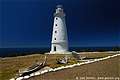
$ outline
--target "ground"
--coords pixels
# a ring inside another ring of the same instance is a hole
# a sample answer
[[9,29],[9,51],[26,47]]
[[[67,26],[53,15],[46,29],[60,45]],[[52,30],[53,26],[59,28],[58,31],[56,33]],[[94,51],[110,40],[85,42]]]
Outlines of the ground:
[[[11,78],[15,77],[18,72],[19,69],[22,69],[28,67],[37,61],[43,62],[44,60],[44,56],[46,55],[39,54],[35,54],[33,55],[21,56],[17,57],[3,58],[0,59],[0,79],[3,80],[7,80]],[[37,80],[38,77],[38,79],[39,80],[39,78],[44,79],[46,75],[47,76],[48,74],[48,78],[55,79],[58,77],[59,78],[57,75],[61,74],[61,78],[62,76],[63,78],[64,79],[67,79],[69,77],[74,78],[73,76],[79,75],[79,74],[84,73],[82,74],[84,77],[85,73],[87,75],[94,74],[90,72],[89,73],[89,74],[85,72],[87,71],[88,73],[88,70],[94,71],[94,70],[99,73],[100,69],[101,70],[105,71],[106,69],[107,68],[98,69],[98,71],[94,69],[95,68],[93,67],[98,68],[96,67],[101,68],[102,66],[103,65],[103,67],[106,66],[105,67],[107,66],[103,64],[101,63],[102,64],[101,66],[98,66],[98,64],[95,65],[95,63],[93,64],[94,66],[90,66],[90,67],[86,65],[81,66],[79,69],[79,67],[75,67],[72,71],[71,69],[70,72],[68,68],[64,73],[64,70],[47,74],[40,76],[35,77],[35,80]],[[54,55],[48,55],[47,53],[46,57],[47,55],[47,62],[48,66],[52,67],[56,67],[61,65],[57,65],[56,62],[56,58],[60,58],[66,55],[56,55],[52,54]],[[108,53],[104,52],[106,53],[91,53],[81,54],[81,56],[86,56],[88,58],[97,58],[104,57],[110,55],[114,55],[109,53]],[[113,63],[113,61],[109,60],[111,62],[106,62],[111,65],[109,66],[108,67],[112,66],[110,67],[114,68],[112,70],[114,70],[114,73],[119,74],[120,74],[120,73],[115,70],[119,70],[120,68],[120,67],[114,67],[118,65],[118,59],[115,58],[114,61],[116,63]],[[67,56],[72,57],[70,58],[74,61],[76,60],[71,56],[73,55],[69,55]],[[62,75],[63,75],[63,72],[65,76],[66,74],[66,77],[65,78]],[[52,77],[54,73],[54,75],[56,76]],[[34,80],[33,78],[30,79]],[[68,72],[68,70],[69,71],[69,75]],[[73,70],[76,69],[75,71]],[[77,74],[75,75],[72,74]],[[110,69],[111,72],[111,68]],[[72,76],[70,75],[74,75]],[[77,70],[78,69],[80,70]],[[80,72],[82,73],[79,73]],[[47,80],[47,77],[46,78]]]
[[[97,79],[101,80],[105,80],[105,78],[108,80],[120,80],[120,57],[119,55],[118,57],[116,57],[106,60],[102,61],[89,64],[80,66],[78,67],[71,68],[69,69],[65,69],[60,71],[47,73],[43,75],[38,76],[30,78],[29,80],[99,80]],[[118,77],[119,79],[117,79]]]

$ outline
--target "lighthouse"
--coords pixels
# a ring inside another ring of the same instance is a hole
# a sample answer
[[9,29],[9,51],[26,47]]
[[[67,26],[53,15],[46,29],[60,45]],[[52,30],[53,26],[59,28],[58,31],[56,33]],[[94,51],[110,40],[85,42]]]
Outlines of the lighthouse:
[[65,20],[65,15],[62,5],[57,5],[56,10],[54,14],[54,22],[53,27],[52,38],[51,45],[51,49],[50,53],[53,54],[51,53],[56,54],[66,54],[64,53],[68,52],[68,43],[67,30]]

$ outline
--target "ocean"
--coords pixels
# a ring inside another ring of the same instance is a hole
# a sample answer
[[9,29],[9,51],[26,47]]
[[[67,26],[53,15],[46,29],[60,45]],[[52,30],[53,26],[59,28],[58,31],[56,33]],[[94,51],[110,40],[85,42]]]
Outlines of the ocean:
[[[0,57],[7,57],[20,56],[26,55],[39,53],[40,54],[44,54],[45,52],[49,52],[50,50],[51,49],[47,47],[45,48],[0,48]],[[70,46],[69,51],[76,51],[80,52],[89,51],[107,51],[120,50],[120,48],[116,47],[71,47]]]

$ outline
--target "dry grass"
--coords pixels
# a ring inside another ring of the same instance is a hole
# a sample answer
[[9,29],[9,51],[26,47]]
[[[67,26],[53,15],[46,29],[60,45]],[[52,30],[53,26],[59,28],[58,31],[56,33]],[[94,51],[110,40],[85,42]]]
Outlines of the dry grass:
[[[35,63],[36,59],[37,60],[41,62],[45,59],[44,58],[45,55],[39,54],[36,54],[32,55],[24,56],[20,57],[22,56],[17,57],[5,58],[0,59],[0,80],[7,80],[11,78],[15,77],[18,72],[19,69],[22,69],[27,67],[34,63]],[[47,60],[47,64],[51,67],[56,67],[61,65],[57,65],[56,62],[56,58],[60,58],[66,55],[60,55],[59,54],[57,55],[52,54],[54,55],[48,55],[47,53],[47,58],[48,56]],[[105,53],[99,54],[101,53],[93,54],[95,53],[91,54],[80,54],[83,56],[87,56],[89,58],[93,58],[104,57],[110,55],[114,55],[112,54]],[[69,55],[67,56],[72,57],[70,58],[74,61],[76,60],[71,56],[73,55]]]
[[[100,80],[105,80],[105,79],[106,78],[110,78],[111,77],[115,78],[119,77],[120,80],[120,56],[119,56],[117,57],[116,57],[106,60],[98,62],[96,62],[91,64],[83,65],[79,67],[75,67],[70,69],[67,69],[55,72],[46,73],[46,74],[30,78],[29,80],[77,80],[75,79],[80,80],[96,80],[101,77],[102,78],[104,79],[99,79]],[[85,78],[89,77],[87,78],[94,78],[92,79],[85,79]],[[107,80],[111,80],[111,79],[107,79]],[[112,79],[112,80],[116,80],[114,79]],[[84,79],[79,79],[82,78]]]

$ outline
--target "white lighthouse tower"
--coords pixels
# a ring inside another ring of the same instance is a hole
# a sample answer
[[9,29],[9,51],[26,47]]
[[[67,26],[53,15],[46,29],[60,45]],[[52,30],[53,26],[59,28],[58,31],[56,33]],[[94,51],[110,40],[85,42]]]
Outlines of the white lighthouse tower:
[[67,52],[68,50],[68,41],[67,32],[65,20],[65,13],[64,13],[62,5],[57,5],[56,12],[54,14],[54,22],[53,27],[52,38],[51,45],[51,49],[50,53],[53,54],[63,54]]

